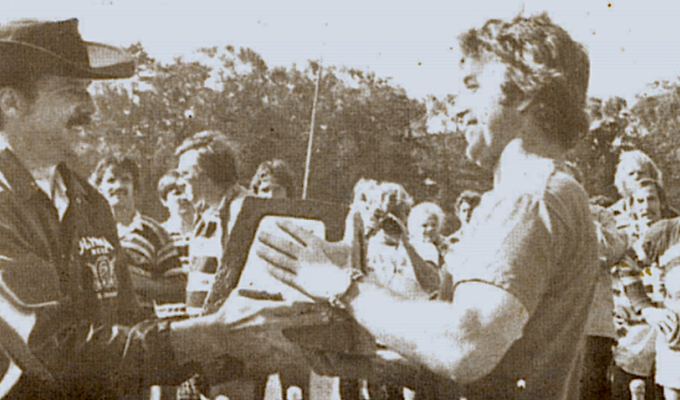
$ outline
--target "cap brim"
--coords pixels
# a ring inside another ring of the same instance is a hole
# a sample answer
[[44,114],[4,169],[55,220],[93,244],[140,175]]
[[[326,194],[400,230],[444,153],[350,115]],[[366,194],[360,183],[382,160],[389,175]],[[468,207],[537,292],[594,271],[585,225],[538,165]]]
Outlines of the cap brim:
[[[39,62],[42,70],[48,70],[58,75],[87,79],[115,79],[128,78],[134,75],[136,68],[134,60],[120,48],[100,43],[90,42],[84,42],[88,52],[89,65],[74,63],[58,55],[43,48],[25,43],[13,41],[0,40],[0,54],[6,53],[8,63],[3,62],[5,68],[15,68],[23,62]],[[0,72],[4,67],[0,65]]]

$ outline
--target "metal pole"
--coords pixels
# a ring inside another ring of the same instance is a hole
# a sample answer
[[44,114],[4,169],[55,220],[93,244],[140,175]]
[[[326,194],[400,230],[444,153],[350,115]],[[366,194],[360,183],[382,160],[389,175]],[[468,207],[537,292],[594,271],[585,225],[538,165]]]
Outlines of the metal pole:
[[307,198],[307,193],[309,178],[311,159],[313,147],[313,142],[316,110],[318,98],[318,94],[321,76],[322,66],[322,60],[320,60],[317,75],[313,105],[311,120],[310,134],[309,135],[307,153],[302,197],[303,200]]

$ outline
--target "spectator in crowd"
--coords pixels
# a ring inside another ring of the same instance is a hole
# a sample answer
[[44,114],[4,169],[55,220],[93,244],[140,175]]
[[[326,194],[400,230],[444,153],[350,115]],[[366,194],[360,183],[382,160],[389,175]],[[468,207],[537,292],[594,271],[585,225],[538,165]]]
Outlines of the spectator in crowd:
[[474,209],[480,204],[481,199],[481,195],[477,192],[470,190],[466,190],[460,194],[455,203],[455,214],[460,223],[460,228],[446,239],[449,244],[454,244],[460,241],[465,227],[470,223]]
[[[467,155],[479,165],[495,170],[493,190],[485,195],[475,213],[475,223],[469,226],[454,253],[447,254],[445,268],[457,266],[453,302],[415,300],[394,294],[375,274],[353,275],[350,283],[338,281],[336,300],[379,341],[406,358],[446,378],[441,383],[458,383],[458,394],[468,398],[574,398],[578,383],[578,349],[584,344],[583,332],[593,293],[597,268],[597,241],[585,191],[572,177],[556,168],[555,164],[589,127],[585,106],[589,69],[587,52],[544,14],[527,18],[519,16],[510,22],[490,20],[481,29],[472,29],[461,37],[466,90],[458,99],[468,144]],[[300,278],[308,268],[326,268],[332,274],[340,267],[323,255],[330,251],[341,251],[343,244],[331,244],[282,221],[281,228],[260,233],[258,255],[269,263],[272,275],[315,296],[325,296]],[[358,365],[336,357],[338,373],[348,373]],[[439,398],[455,394],[442,392]],[[291,240],[290,231],[299,241]]]
[[202,131],[186,139],[177,149],[179,182],[185,188],[187,197],[196,210],[196,220],[189,251],[191,262],[187,298],[187,307],[200,314],[204,299],[211,287],[211,277],[216,271],[222,255],[223,245],[227,241],[247,192],[238,182],[237,157],[226,136],[216,131]]
[[618,228],[627,234],[629,243],[631,258],[623,260],[615,266],[615,283],[614,287],[615,317],[618,339],[613,355],[615,365],[612,371],[613,380],[612,389],[614,398],[631,398],[630,387],[632,380],[644,380],[647,398],[660,398],[661,394],[654,382],[653,375],[655,352],[654,344],[659,330],[667,334],[672,334],[678,327],[677,318],[674,313],[662,307],[658,300],[659,294],[658,286],[654,282],[658,277],[658,270],[652,266],[658,263],[659,255],[666,251],[671,243],[666,239],[669,225],[667,220],[661,220],[664,198],[662,189],[656,182],[649,179],[643,179],[630,195],[629,207],[626,212],[633,224]]
[[[639,150],[630,150],[628,151],[622,151],[619,157],[619,161],[616,168],[614,179],[614,184],[617,190],[622,197],[628,197],[638,187],[637,183],[645,179],[651,179],[661,185],[663,181],[662,177],[662,173],[651,158],[646,154]],[[625,209],[625,203],[620,206]]]
[[[168,232],[178,251],[183,271],[188,273],[189,265],[189,243],[194,223],[195,213],[193,205],[187,200],[185,188],[178,183],[179,174],[174,170],[170,170],[159,180],[157,189],[160,201],[169,213],[169,218],[160,225]],[[177,400],[200,400],[200,381],[196,379],[191,379],[181,384],[179,388],[175,387],[163,387],[160,397],[164,399],[177,398]],[[174,304],[169,309],[157,308],[157,314],[166,313],[173,316]],[[184,303],[184,296],[180,301]],[[181,307],[177,313],[181,313]]]
[[[190,240],[189,251],[190,264],[188,278],[186,304],[189,315],[201,315],[206,295],[211,291],[214,280],[214,276],[223,260],[223,250],[240,211],[243,200],[248,191],[238,184],[238,162],[237,155],[224,134],[216,131],[204,131],[195,134],[184,141],[175,151],[178,158],[178,185],[185,188],[187,198],[193,205],[196,212],[195,228]],[[245,382],[239,379],[211,389],[217,394],[228,394],[230,398],[237,400],[244,393],[235,386],[247,385],[254,388],[245,399],[262,398],[262,386],[260,380]],[[208,391],[200,376],[195,376],[187,383],[183,384],[179,394],[186,398],[196,398],[201,395],[195,391]],[[230,288],[234,289],[239,279],[235,274],[230,276]]]
[[190,237],[193,231],[195,215],[194,207],[187,197],[185,187],[179,184],[179,175],[176,170],[171,170],[160,179],[158,185],[158,194],[162,204],[167,210],[170,216],[161,225],[170,235],[179,251],[182,264],[184,269],[188,269],[188,249]]
[[379,195],[373,199],[369,199],[370,207],[370,219],[365,223],[372,234],[367,238],[366,255],[366,267],[381,276],[384,282],[390,283],[386,286],[395,292],[411,298],[417,298],[426,297],[439,287],[437,263],[429,263],[421,257],[411,242],[407,226],[407,219],[413,204],[412,196],[399,184],[390,182],[379,182],[377,188],[372,194]]
[[[279,159],[276,159],[263,162],[259,165],[256,172],[252,178],[250,188],[252,195],[262,198],[273,198],[277,199],[290,198],[295,198],[294,194],[293,175],[288,164],[284,161]],[[296,386],[300,389],[300,399],[309,399],[310,369],[300,365],[292,365],[278,373],[282,392],[281,395],[284,400],[290,388]],[[261,391],[263,400],[268,377],[266,375],[261,384]]]
[[[413,297],[428,296],[438,288],[439,282],[436,262],[430,264],[420,256],[416,248],[411,242],[407,225],[408,217],[413,201],[410,195],[401,185],[391,182],[381,182],[373,180],[362,179],[354,186],[355,200],[350,206],[347,227],[358,223],[366,241],[364,258],[367,268],[383,276],[385,280],[390,282],[391,289],[406,296]],[[349,237],[349,231],[344,236]]]
[[[662,173],[651,158],[640,150],[622,151],[617,166],[614,179],[614,184],[621,198],[610,206],[617,220],[618,227],[626,229],[635,224],[635,220],[631,220],[631,206],[632,196],[635,191],[643,185],[648,185],[651,180],[663,190]],[[667,203],[661,208],[661,213],[664,218],[676,216],[677,212]]]
[[134,394],[152,384],[178,384],[224,353],[230,332],[225,309],[220,309],[215,315],[180,321],[139,320],[140,314],[128,270],[121,261],[125,258],[110,207],[102,195],[64,163],[74,158],[73,137],[77,128],[89,123],[96,108],[87,89],[92,80],[128,78],[134,74],[134,62],[122,50],[107,45],[83,41],[78,31],[78,21],[74,19],[60,22],[26,20],[4,23],[0,29],[0,133],[3,148],[0,152],[0,226],[0,268],[8,304],[15,304],[16,315],[0,317],[0,343],[4,350],[0,355],[1,397],[40,399],[113,399]]
[[[655,181],[647,179],[638,182],[638,188],[631,192],[625,200],[627,211],[619,215],[618,222],[618,228],[624,231],[628,236],[630,244],[638,243],[640,239],[651,225],[657,221],[669,217],[664,217],[664,209],[668,209],[667,202],[663,188]],[[621,223],[621,221],[627,221],[627,223]]]
[[[412,198],[402,186],[396,183],[361,179],[356,185],[354,192],[358,204],[351,204],[350,209],[357,213],[359,225],[364,227],[366,244],[364,257],[366,270],[371,271],[384,282],[389,290],[408,298],[428,299],[438,287],[438,259],[431,263],[421,257],[416,248],[411,242],[407,227],[407,221],[413,202]],[[373,375],[368,376],[368,390],[371,399],[379,400],[400,399],[404,397],[403,383],[399,382],[399,378],[376,370]],[[348,218],[356,218],[351,212]]]
[[441,227],[443,226],[445,215],[443,211],[437,204],[429,202],[423,202],[413,207],[408,217],[408,229],[411,238],[411,242],[418,253],[423,260],[439,268],[442,263],[441,255],[445,245],[441,233]]
[[293,181],[293,176],[289,166],[285,161],[279,159],[275,159],[261,163],[251,181],[250,189],[253,195],[262,198],[295,198],[295,193]]
[[130,159],[113,156],[108,156],[100,161],[91,176],[90,183],[99,190],[109,203],[116,221],[118,234],[121,244],[127,255],[128,266],[138,298],[152,316],[155,303],[175,303],[182,302],[185,296],[186,274],[182,271],[179,251],[169,235],[157,221],[140,213],[137,209],[135,201],[136,190],[139,185],[139,172],[137,164]]

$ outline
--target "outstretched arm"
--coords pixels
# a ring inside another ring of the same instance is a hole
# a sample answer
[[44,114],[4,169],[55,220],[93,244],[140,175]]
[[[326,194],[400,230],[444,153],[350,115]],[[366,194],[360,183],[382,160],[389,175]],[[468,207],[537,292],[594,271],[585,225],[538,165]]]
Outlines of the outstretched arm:
[[[341,274],[347,276],[349,272],[346,266],[331,262],[327,254],[344,251],[349,255],[349,247],[328,243],[290,224],[283,222],[278,225],[282,230],[274,232],[264,232],[259,236],[260,244],[257,250],[258,255],[268,262],[270,273],[285,283],[319,299],[338,296],[359,323],[379,340],[406,357],[433,370],[451,377],[461,382],[468,382],[480,378],[492,370],[514,342],[521,337],[522,329],[528,319],[528,312],[513,295],[498,287],[480,282],[471,282],[458,285],[453,303],[409,300],[397,297],[369,276],[363,282],[355,283],[348,292],[349,280],[340,278]],[[330,273],[337,277],[327,280],[322,290],[318,288],[309,276],[324,276]]]

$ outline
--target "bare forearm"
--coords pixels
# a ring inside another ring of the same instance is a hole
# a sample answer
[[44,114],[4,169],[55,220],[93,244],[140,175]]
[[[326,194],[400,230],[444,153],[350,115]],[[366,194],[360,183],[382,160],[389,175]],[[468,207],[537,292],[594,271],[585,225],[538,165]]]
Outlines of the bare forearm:
[[417,279],[422,289],[429,293],[431,293],[439,288],[440,284],[440,276],[439,271],[436,266],[422,258],[408,240],[404,240],[404,245],[410,259]]
[[461,338],[456,334],[461,331],[456,318],[452,318],[454,311],[451,303],[410,300],[393,296],[389,292],[369,283],[360,283],[357,295],[348,303],[348,308],[358,322],[382,343],[405,357],[434,371],[454,377],[456,376],[457,364],[466,356]]
[[469,282],[457,286],[453,302],[426,301],[397,298],[370,281],[365,281],[352,288],[345,299],[349,310],[358,322],[389,348],[433,371],[464,383],[478,379],[492,371],[515,341],[521,337],[524,326],[528,320],[528,312],[517,298],[500,288],[481,282]]

